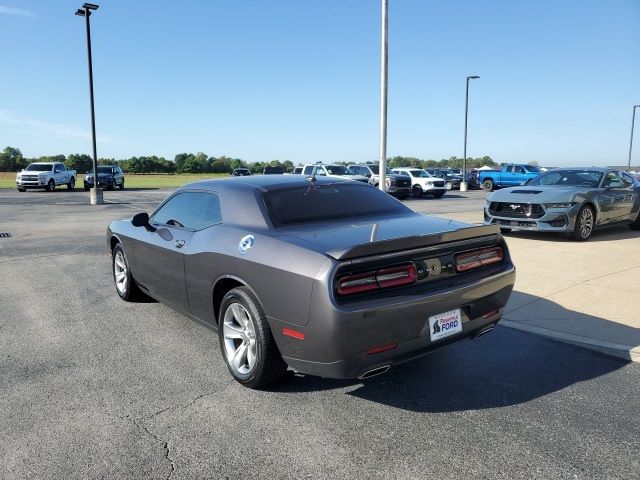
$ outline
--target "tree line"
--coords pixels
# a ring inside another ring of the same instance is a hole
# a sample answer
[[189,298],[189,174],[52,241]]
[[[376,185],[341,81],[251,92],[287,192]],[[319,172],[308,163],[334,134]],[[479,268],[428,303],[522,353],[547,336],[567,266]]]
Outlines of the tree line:
[[[231,158],[225,156],[217,157],[209,156],[201,152],[195,153],[181,153],[176,155],[172,161],[163,157],[151,156],[132,157],[127,159],[101,158],[97,162],[102,165],[118,164],[126,173],[147,174],[162,173],[166,174],[181,173],[230,173],[237,168],[248,168],[253,174],[260,173],[268,166],[281,166],[285,172],[292,172],[295,166],[293,162],[276,160],[261,162],[247,162],[241,159]],[[16,172],[35,162],[63,162],[67,168],[76,170],[80,173],[86,173],[93,170],[92,158],[86,154],[77,154],[45,156],[37,158],[25,158],[18,148],[7,146],[0,154],[0,171],[9,172]],[[387,159],[389,168],[407,167],[430,168],[461,168],[463,159],[454,156],[447,159],[435,160],[430,159],[426,160],[411,157],[398,156]],[[484,166],[496,167],[498,165],[488,156],[477,158],[467,158],[467,168],[478,168]],[[348,165],[354,162],[338,161],[333,163]]]

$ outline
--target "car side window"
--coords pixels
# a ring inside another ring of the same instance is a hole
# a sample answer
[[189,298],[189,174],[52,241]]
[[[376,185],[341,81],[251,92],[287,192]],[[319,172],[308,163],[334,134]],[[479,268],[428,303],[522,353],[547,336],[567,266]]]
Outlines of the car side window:
[[197,227],[197,231],[218,224],[222,222],[222,215],[220,201],[218,195],[214,194],[205,194]]
[[514,167],[517,174],[518,173],[525,173],[525,169],[523,167],[517,166],[519,167]]
[[306,166],[303,171],[303,174],[306,175],[311,175],[313,171],[313,166]]
[[326,174],[323,167],[319,166],[320,167],[316,167],[315,172],[316,175],[320,175],[321,176],[326,175]]
[[54,173],[60,173],[62,171],[60,165],[55,165],[54,168]]
[[617,172],[610,171],[612,172],[608,172],[605,178],[603,186],[606,188],[623,188],[627,186],[626,184]]
[[506,172],[509,173],[513,173],[514,171],[514,167],[512,166],[508,166]]
[[150,223],[173,226],[193,230],[197,229],[199,216],[201,209],[202,203],[206,194],[201,192],[180,192],[170,199],[155,212]]

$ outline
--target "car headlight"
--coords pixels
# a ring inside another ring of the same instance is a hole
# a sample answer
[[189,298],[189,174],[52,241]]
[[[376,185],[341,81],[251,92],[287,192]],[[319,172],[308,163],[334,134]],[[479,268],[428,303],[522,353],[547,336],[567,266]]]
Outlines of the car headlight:
[[573,202],[566,202],[564,203],[551,203],[545,204],[543,205],[547,208],[570,208],[575,205],[577,204]]

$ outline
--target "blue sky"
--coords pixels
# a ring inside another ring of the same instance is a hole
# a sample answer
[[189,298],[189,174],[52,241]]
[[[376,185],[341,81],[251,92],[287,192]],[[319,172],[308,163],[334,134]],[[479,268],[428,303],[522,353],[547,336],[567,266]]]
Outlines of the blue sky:
[[[238,157],[249,161],[286,160],[298,162],[377,160],[379,139],[380,0],[221,0],[145,1],[104,0],[92,19],[98,148],[100,157],[124,158],[135,155],[157,155],[171,158],[183,151]],[[389,81],[388,154],[438,159],[462,154],[465,76],[473,74],[482,76],[471,83],[468,156],[490,155],[499,162],[538,162],[549,166],[627,164],[632,104],[640,104],[640,0],[539,0],[533,1],[389,0]],[[86,48],[83,19],[73,15],[81,0],[0,0],[0,148],[11,144],[28,156],[90,152]],[[640,164],[640,127],[636,121],[637,141],[632,163]]]

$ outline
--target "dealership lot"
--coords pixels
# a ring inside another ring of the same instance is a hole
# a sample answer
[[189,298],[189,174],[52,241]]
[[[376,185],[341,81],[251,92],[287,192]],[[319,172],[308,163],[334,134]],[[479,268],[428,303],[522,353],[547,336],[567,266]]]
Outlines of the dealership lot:
[[[0,478],[198,478],[257,477],[284,478],[632,478],[640,469],[639,449],[640,365],[503,326],[476,340],[464,342],[368,381],[338,381],[295,375],[266,391],[250,391],[232,381],[220,356],[216,334],[157,303],[127,304],[119,300],[113,287],[104,235],[108,221],[152,209],[169,191],[143,190],[105,193],[106,205],[90,207],[87,193],[61,190],[52,193],[0,191],[0,231],[13,234],[0,240],[0,308]],[[587,244],[547,235],[513,234],[507,238],[518,272],[516,290],[504,318],[518,328],[578,336],[584,327],[596,343],[633,348],[639,345],[640,318],[636,289],[640,279],[640,234],[623,227],[597,233]],[[472,222],[481,222],[485,192],[449,192],[444,198],[406,201],[415,210]]]

